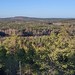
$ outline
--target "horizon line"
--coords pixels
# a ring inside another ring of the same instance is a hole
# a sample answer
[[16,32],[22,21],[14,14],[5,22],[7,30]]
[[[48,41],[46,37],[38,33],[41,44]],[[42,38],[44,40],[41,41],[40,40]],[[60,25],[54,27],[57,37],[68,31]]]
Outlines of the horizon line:
[[50,18],[57,19],[75,19],[75,17],[40,17],[28,16],[10,16],[6,17],[0,17],[0,19],[3,18],[20,18],[18,17],[25,18],[36,18],[39,19],[37,18],[44,19],[52,19]]

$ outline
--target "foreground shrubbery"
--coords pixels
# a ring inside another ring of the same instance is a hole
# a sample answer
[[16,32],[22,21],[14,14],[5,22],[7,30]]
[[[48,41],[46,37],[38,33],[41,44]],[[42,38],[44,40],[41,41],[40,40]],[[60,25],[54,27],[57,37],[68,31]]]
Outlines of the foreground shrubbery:
[[75,59],[74,61],[75,57],[75,35],[71,36],[67,33],[65,29],[62,28],[59,34],[56,34],[52,32],[50,36],[35,37],[31,37],[25,38],[23,37],[13,36],[5,38],[3,42],[1,42],[0,51],[0,67],[4,69],[6,73],[8,73],[10,75],[16,75],[18,73],[22,73],[22,75],[30,74],[31,75],[74,75],[75,73]]

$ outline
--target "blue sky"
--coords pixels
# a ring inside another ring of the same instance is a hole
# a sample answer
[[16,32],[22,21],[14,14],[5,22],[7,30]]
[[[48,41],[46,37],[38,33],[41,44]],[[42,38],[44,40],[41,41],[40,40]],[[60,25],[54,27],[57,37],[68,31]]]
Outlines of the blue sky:
[[0,0],[0,17],[8,17],[17,16],[21,16],[36,17],[40,17],[43,18],[41,17],[46,18],[75,18],[75,0]]

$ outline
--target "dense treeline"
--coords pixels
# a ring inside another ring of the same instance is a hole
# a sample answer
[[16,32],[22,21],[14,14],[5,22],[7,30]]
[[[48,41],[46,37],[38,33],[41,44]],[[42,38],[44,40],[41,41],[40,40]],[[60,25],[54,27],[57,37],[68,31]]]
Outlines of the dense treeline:
[[12,29],[11,28],[5,29],[1,29],[0,31],[0,35],[1,37],[5,37],[13,35],[24,36],[24,37],[29,36],[37,36],[50,35],[53,31],[55,34],[59,34],[62,27],[66,27],[67,29],[66,30],[67,32],[70,36],[75,35],[75,25],[51,25],[48,27],[49,26],[43,27],[45,26],[38,27],[40,26],[37,27],[36,25],[37,28],[34,27],[30,28],[32,27],[27,28],[27,27],[22,30]]
[[28,37],[22,37],[14,35],[10,36],[11,37],[6,37],[2,39],[1,38],[0,45],[0,68],[4,70],[7,74],[8,75],[18,75],[16,74],[21,75],[19,74],[24,75],[75,75],[75,59],[74,61],[75,57],[75,36],[74,32],[69,31],[72,30],[74,30],[74,27],[65,26],[61,26],[60,31],[58,34],[53,31],[49,36],[41,36],[37,37],[39,36],[32,37],[34,36]]
[[15,34],[15,35],[26,36],[37,36],[50,35],[51,32],[54,32],[58,34],[59,33],[62,26],[66,27],[67,25],[69,27],[67,31],[70,35],[75,35],[75,19],[65,19],[61,18],[63,19],[57,18],[58,19],[54,18],[56,19],[51,19],[45,18],[47,19],[43,18],[35,18],[23,17],[19,16],[21,17],[17,17],[5,18],[0,18],[0,36],[4,37],[9,36]]

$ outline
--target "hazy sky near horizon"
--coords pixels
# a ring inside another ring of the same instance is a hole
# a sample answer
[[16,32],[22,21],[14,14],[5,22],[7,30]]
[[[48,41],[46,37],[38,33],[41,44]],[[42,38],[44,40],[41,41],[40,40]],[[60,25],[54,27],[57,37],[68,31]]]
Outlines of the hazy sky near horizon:
[[75,0],[0,0],[0,17],[8,17],[19,16],[34,17],[49,18],[75,18]]

